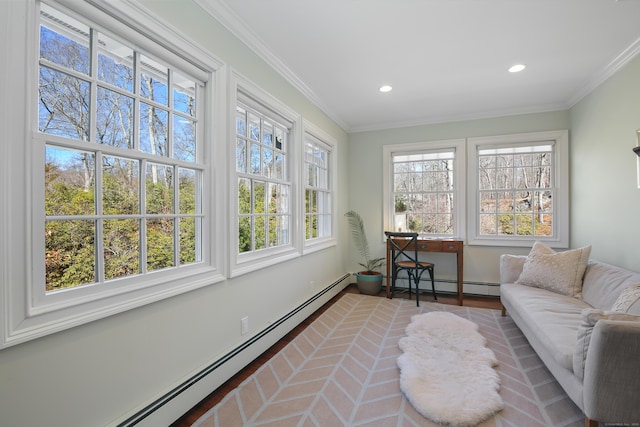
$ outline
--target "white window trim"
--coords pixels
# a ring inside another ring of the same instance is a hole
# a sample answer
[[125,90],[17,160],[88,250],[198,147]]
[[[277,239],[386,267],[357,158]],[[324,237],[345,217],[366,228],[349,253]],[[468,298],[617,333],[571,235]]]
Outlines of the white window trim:
[[[468,175],[469,236],[468,245],[530,247],[535,240],[543,241],[551,247],[560,248],[569,248],[569,142],[567,130],[559,130],[495,136],[469,138]],[[521,236],[510,238],[498,236],[479,236],[478,189],[478,149],[488,145],[508,145],[539,142],[540,141],[551,141],[554,146],[554,175],[555,191],[553,237],[535,236]]]
[[[465,224],[466,222],[465,192],[466,182],[466,148],[465,139],[451,139],[411,143],[383,145],[383,230],[394,230],[394,222],[395,204],[392,199],[391,195],[393,192],[392,186],[393,176],[393,169],[392,165],[394,153],[415,152],[430,150],[455,149],[454,186],[454,196],[455,200],[454,217],[454,223],[455,235],[443,237],[450,238],[464,239],[466,234]],[[382,241],[386,240],[384,233],[381,234]]]
[[[228,136],[226,140],[228,157],[229,195],[228,199],[229,225],[228,229],[229,255],[229,277],[235,277],[292,259],[301,256],[299,192],[298,188],[301,168],[299,163],[301,156],[298,152],[302,141],[302,117],[271,95],[234,70],[231,70],[230,75],[228,92],[229,96],[228,117]],[[238,254],[238,195],[235,170],[236,156],[235,150],[231,149],[232,143],[235,139],[235,119],[239,92],[264,107],[270,109],[291,123],[290,136],[287,149],[289,180],[291,184],[291,229],[290,244],[248,253]]]
[[[303,253],[311,253],[337,245],[336,237],[337,233],[337,205],[336,201],[337,175],[337,141],[327,133],[317,126],[305,119],[303,121],[304,135],[308,134],[329,147],[329,189],[331,196],[331,235],[324,237],[308,240],[305,237],[304,227],[305,227],[304,221],[301,222],[302,230],[301,235],[303,243]],[[301,202],[300,207],[300,211],[304,216],[305,208],[305,190],[304,185],[300,185],[301,189],[299,196]],[[300,175],[304,179],[305,175],[304,168],[304,150],[301,150],[300,165],[301,170]]]
[[[38,71],[37,60],[38,8],[35,2],[5,2],[1,9],[5,55],[16,59],[4,68],[2,87],[7,89],[7,96],[1,101],[4,106],[0,120],[3,141],[24,141],[24,144],[0,144],[2,172],[0,208],[0,230],[4,237],[0,245],[0,303],[3,313],[0,317],[0,349],[151,303],[224,280],[224,273],[221,269],[223,250],[221,239],[211,238],[203,250],[203,262],[189,268],[161,271],[137,279],[141,284],[133,289],[128,286],[116,286],[103,292],[95,293],[91,285],[60,292],[46,304],[36,305],[36,288],[34,271],[44,258],[34,258],[33,253],[40,253],[41,227],[36,225],[45,217],[34,209],[34,198],[43,196],[37,171],[32,168],[32,158],[36,156],[31,141],[37,130],[37,93]],[[108,23],[109,28],[116,27],[122,37],[127,38],[134,34],[141,33],[176,52],[183,52],[182,57],[200,68],[208,76],[207,97],[204,114],[215,119],[206,121],[204,155],[209,166],[203,177],[206,186],[210,191],[203,202],[203,209],[207,218],[203,227],[208,236],[222,235],[222,211],[212,202],[221,191],[220,174],[212,164],[216,156],[216,142],[224,140],[223,128],[225,109],[221,107],[225,99],[224,70],[220,62],[132,2],[118,2],[114,4],[106,0],[92,0],[91,4],[72,0],[61,0],[56,3],[78,12],[95,22],[105,22],[104,13],[119,18]],[[134,30],[121,22],[131,22],[138,30]]]

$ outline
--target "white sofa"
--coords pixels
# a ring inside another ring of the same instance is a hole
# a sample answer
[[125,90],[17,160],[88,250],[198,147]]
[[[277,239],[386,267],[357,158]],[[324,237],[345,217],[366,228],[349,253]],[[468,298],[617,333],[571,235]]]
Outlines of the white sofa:
[[600,262],[590,261],[584,270],[581,292],[575,295],[566,295],[541,287],[524,284],[519,281],[528,256],[501,255],[500,266],[501,281],[500,292],[503,315],[507,312],[524,334],[535,351],[569,396],[585,414],[587,426],[597,426],[598,422],[631,425],[640,425],[640,274]]

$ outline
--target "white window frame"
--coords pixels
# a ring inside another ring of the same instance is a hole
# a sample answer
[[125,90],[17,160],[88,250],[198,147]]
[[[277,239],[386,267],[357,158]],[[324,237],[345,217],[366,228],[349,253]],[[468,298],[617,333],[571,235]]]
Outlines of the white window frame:
[[[442,235],[430,234],[423,237],[464,239],[466,232],[465,226],[466,218],[465,196],[466,186],[466,148],[465,139],[451,139],[411,143],[383,145],[383,228],[388,231],[395,230],[395,201],[393,195],[393,156],[398,155],[434,151],[454,150],[455,154],[454,163],[454,235]],[[386,239],[383,232],[382,239]]]
[[[311,239],[306,239],[305,220],[301,221],[304,244],[303,249],[304,253],[309,253],[331,247],[336,245],[337,221],[337,208],[335,200],[336,195],[335,193],[337,178],[337,144],[335,139],[317,126],[305,119],[303,122],[304,135],[303,139],[305,144],[308,138],[314,143],[322,145],[327,151],[328,157],[327,161],[328,165],[328,188],[331,220],[330,235]],[[305,204],[305,182],[300,186],[302,191],[299,196],[301,201],[300,211],[304,217],[306,213]],[[300,150],[302,155],[300,162],[303,169],[300,175],[304,181],[306,177],[304,154],[304,150]]]
[[[229,256],[229,277],[234,277],[254,271],[301,256],[300,229],[300,214],[298,184],[300,180],[300,156],[298,152],[302,139],[302,117],[297,113],[256,85],[236,71],[232,69],[230,78],[229,97],[229,135],[227,139],[228,148],[229,182],[229,191],[228,208],[229,216],[228,239],[230,243]],[[242,253],[238,252],[239,243],[238,232],[238,198],[235,150],[236,130],[236,109],[240,98],[246,104],[266,115],[275,114],[288,123],[289,131],[289,139],[287,149],[287,169],[289,173],[288,181],[291,186],[291,197],[290,204],[291,214],[289,244]]]
[[[0,184],[3,196],[0,212],[3,219],[0,225],[4,238],[0,247],[0,302],[4,312],[0,316],[0,349],[167,298],[224,280],[221,258],[223,254],[221,240],[212,237],[202,243],[202,261],[185,267],[162,270],[103,286],[88,285],[48,294],[44,292],[44,152],[30,143],[49,138],[38,133],[38,66],[39,2],[29,1],[4,6],[3,33],[11,43],[4,54],[24,60],[16,60],[3,78],[2,84],[16,112],[4,109],[0,121],[5,129],[12,123],[12,129],[4,132],[3,140],[25,141],[19,144],[3,144],[1,161],[4,178]],[[224,72],[221,62],[133,4],[103,0],[80,2],[72,0],[46,1],[66,14],[89,21],[109,33],[116,34],[144,52],[167,53],[162,59],[172,63],[174,55],[196,67],[205,78],[204,129],[203,213],[203,236],[221,235],[222,223],[213,201],[222,190],[220,176],[213,165],[216,153],[215,141],[220,141],[224,134],[218,130],[224,122],[222,103],[225,99]],[[20,80],[22,85],[11,84]]]
[[[569,244],[569,139],[567,130],[560,130],[495,136],[468,138],[469,152],[468,196],[469,216],[469,245],[528,247],[536,240],[543,241],[551,247],[562,248],[568,248]],[[549,142],[553,145],[553,156],[552,177],[554,194],[553,211],[554,218],[552,236],[515,236],[513,237],[480,235],[479,230],[479,207],[478,154],[480,149],[491,147],[508,147],[539,143],[544,141]]]

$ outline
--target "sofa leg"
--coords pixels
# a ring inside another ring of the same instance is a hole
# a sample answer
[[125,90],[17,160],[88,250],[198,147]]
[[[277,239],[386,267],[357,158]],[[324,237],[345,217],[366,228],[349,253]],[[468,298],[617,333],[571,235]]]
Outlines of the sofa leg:
[[588,417],[585,417],[585,427],[598,427],[599,425],[599,423],[597,421],[589,419]]
[[506,316],[506,309],[503,304],[502,306],[501,304],[502,309],[501,307],[501,316],[504,317]]

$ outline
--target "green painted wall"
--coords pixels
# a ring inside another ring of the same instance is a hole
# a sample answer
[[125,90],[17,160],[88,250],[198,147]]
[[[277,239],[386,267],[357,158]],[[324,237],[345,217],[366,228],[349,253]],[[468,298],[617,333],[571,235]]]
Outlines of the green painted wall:
[[640,128],[640,57],[637,57],[571,109],[571,180],[572,184],[571,211],[571,234],[573,247],[592,245],[591,258],[640,271],[640,229],[638,220],[640,216],[640,190],[637,185],[637,157],[631,150],[637,145],[636,130]]
[[[439,140],[565,129],[570,128],[569,111],[552,112],[512,116],[459,122],[445,123],[351,134],[349,141],[349,208],[360,211],[370,236],[381,236],[383,223],[382,176],[382,145],[405,143],[435,141]],[[464,255],[464,281],[498,283],[499,279],[498,259],[501,253],[527,254],[529,250],[520,248],[465,246]],[[429,259],[436,264],[436,278],[455,279],[455,257],[448,254],[429,254]],[[381,238],[370,242],[373,251],[380,254],[384,254],[384,244]],[[357,260],[352,258],[349,266],[355,269]]]

